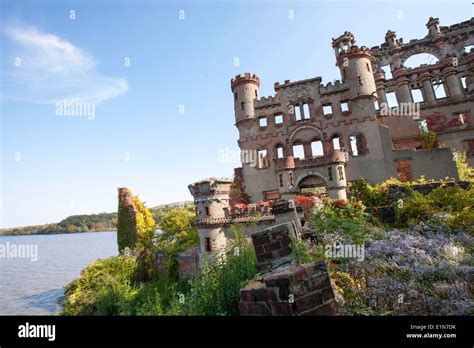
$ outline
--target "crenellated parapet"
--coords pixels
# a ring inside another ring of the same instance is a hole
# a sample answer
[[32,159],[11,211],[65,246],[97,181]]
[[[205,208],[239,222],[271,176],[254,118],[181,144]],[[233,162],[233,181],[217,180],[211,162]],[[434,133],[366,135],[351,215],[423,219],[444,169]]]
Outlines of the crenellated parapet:
[[266,107],[278,105],[280,102],[278,96],[270,96],[266,97],[262,97],[258,100],[255,101],[254,106],[256,109]]
[[235,77],[231,79],[231,89],[233,90],[238,86],[242,84],[251,83],[256,84],[254,85],[260,86],[260,81],[259,77],[255,74],[247,73],[243,74],[237,75]]
[[321,85],[320,90],[320,94],[324,94],[337,93],[345,91],[348,89],[348,86],[343,83],[339,80],[335,80],[333,85],[333,82],[329,82],[325,85]]

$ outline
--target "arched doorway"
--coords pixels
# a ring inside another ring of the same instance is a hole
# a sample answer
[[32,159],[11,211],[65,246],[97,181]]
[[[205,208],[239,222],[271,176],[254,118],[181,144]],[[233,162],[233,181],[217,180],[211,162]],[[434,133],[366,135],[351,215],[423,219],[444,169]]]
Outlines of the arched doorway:
[[304,194],[310,196],[326,197],[328,194],[327,188],[325,180],[321,177],[317,175],[307,175],[297,182],[297,189],[299,193]]

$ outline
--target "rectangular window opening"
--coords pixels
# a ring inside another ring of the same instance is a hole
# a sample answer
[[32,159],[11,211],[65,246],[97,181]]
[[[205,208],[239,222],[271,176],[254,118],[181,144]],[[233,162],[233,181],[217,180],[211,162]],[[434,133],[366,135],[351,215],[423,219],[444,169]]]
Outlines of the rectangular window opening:
[[341,111],[344,112],[349,111],[349,107],[348,102],[341,102]]
[[413,102],[416,103],[420,103],[424,101],[422,92],[420,88],[415,88],[417,89],[411,89],[411,93]]
[[332,112],[332,108],[331,104],[327,104],[329,105],[323,105],[323,115],[330,115],[334,112]]
[[278,125],[283,124],[283,115],[279,114],[277,115],[275,115],[275,124]]
[[439,99],[446,98],[446,93],[444,88],[444,84],[442,83],[438,83],[440,84],[435,84],[433,87],[436,99]]

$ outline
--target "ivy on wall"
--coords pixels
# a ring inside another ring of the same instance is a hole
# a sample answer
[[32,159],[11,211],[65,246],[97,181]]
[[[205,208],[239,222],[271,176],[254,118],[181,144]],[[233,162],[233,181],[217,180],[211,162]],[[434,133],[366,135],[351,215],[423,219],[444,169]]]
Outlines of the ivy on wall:
[[151,245],[154,232],[155,222],[150,211],[147,209],[137,196],[133,196],[131,190],[127,188],[119,188],[118,220],[117,223],[117,238],[119,253],[126,248],[133,248],[138,245],[141,246],[146,247]]

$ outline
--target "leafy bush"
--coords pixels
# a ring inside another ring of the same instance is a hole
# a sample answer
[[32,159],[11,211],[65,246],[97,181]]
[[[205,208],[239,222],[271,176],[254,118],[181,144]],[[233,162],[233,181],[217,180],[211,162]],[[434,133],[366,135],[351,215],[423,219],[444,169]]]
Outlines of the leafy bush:
[[[234,234],[233,245],[229,250],[217,256],[215,260],[206,260],[202,263],[199,271],[189,283],[189,290],[183,297],[177,296],[174,301],[173,314],[188,315],[239,315],[238,306],[240,292],[240,288],[246,285],[257,274],[255,253],[253,247],[249,245],[244,234],[235,227],[230,228]],[[184,298],[184,302],[179,300]]]
[[467,161],[467,156],[465,152],[461,152],[455,150],[454,153],[455,158],[459,176],[460,180],[470,181],[474,181],[474,168],[470,167]]
[[474,191],[471,186],[467,191],[457,185],[450,187],[440,187],[435,189],[426,195],[415,192],[396,207],[396,212],[398,225],[402,227],[417,223],[420,221],[431,221],[447,225],[452,228],[462,227],[467,228],[472,230],[474,223]]
[[80,278],[68,284],[65,288],[65,295],[66,299],[63,305],[63,315],[92,315],[102,313],[113,304],[115,312],[120,312],[121,308],[120,304],[114,300],[118,297],[127,296],[132,292],[132,284],[138,275],[138,260],[136,255],[130,255],[128,254],[95,261],[82,271]]
[[426,131],[421,131],[419,134],[420,139],[422,144],[422,148],[425,149],[432,149],[436,147],[436,133],[432,131]]
[[365,208],[360,202],[354,201],[349,201],[345,206],[341,207],[336,206],[329,201],[326,202],[328,203],[318,210],[313,210],[312,225],[313,231],[318,241],[322,240],[324,234],[338,233],[350,238],[353,242],[360,243],[366,239],[366,235],[369,231],[370,224],[368,222],[370,219],[367,213],[365,213]]

